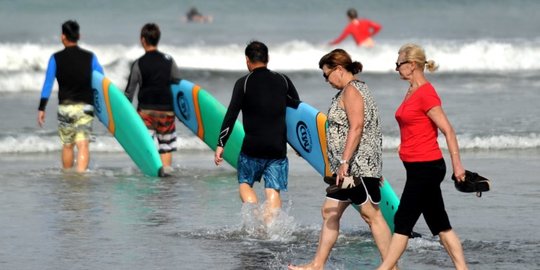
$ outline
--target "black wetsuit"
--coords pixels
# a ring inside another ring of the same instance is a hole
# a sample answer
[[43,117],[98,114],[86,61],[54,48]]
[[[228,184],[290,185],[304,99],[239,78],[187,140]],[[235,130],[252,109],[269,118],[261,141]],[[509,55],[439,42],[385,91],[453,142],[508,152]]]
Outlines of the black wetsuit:
[[133,63],[127,86],[126,87],[125,94],[131,102],[138,86],[139,87],[138,100],[138,108],[142,109],[164,111],[173,111],[173,101],[172,92],[170,88],[171,83],[177,83],[180,79],[180,73],[173,58],[156,50],[147,52],[141,57]]
[[61,51],[57,52],[50,57],[47,69],[45,82],[42,89],[39,110],[44,111],[53,87],[54,79],[57,78],[59,89],[58,93],[59,105],[81,103],[94,105],[93,93],[91,85],[92,79],[92,71],[96,70],[103,74],[103,69],[94,54],[77,46],[70,46]]
[[224,147],[232,131],[236,119],[241,109],[243,116],[243,123],[245,131],[245,136],[242,147],[242,153],[254,158],[277,159],[286,157],[286,124],[285,119],[286,107],[288,103],[294,100],[300,100],[298,94],[293,84],[288,77],[279,73],[273,72],[264,67],[259,67],[236,81],[230,103],[221,128],[221,132],[218,141],[218,146]]

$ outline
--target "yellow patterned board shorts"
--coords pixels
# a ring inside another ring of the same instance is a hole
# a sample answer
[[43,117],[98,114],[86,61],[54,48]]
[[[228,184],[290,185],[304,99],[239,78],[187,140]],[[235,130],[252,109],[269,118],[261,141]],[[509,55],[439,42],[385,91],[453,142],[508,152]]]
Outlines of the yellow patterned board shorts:
[[75,142],[83,140],[89,140],[91,135],[93,118],[93,106],[86,104],[72,104],[68,105],[58,105],[58,131],[62,144],[72,144]]

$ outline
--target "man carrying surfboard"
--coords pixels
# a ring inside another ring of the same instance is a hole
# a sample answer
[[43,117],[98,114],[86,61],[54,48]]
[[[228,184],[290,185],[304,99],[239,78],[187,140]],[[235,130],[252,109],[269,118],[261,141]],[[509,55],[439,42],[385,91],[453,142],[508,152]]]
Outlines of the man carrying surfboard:
[[71,169],[74,165],[74,147],[77,146],[76,167],[76,172],[83,172],[87,170],[90,158],[89,151],[89,143],[94,115],[93,100],[93,93],[91,85],[92,71],[104,72],[97,58],[92,52],[82,49],[78,45],[80,27],[76,21],[68,20],[62,24],[61,41],[65,48],[51,56],[49,60],[44,84],[42,88],[37,121],[41,128],[45,122],[45,109],[53,87],[55,78],[58,83],[58,96],[59,102],[57,115],[58,119],[58,132],[63,146],[61,156],[63,169]]
[[141,28],[140,40],[141,44],[145,51],[145,54],[135,61],[132,66],[125,92],[126,97],[131,101],[138,88],[138,112],[149,130],[152,137],[156,137],[159,145],[158,148],[165,172],[170,172],[172,169],[172,152],[176,150],[176,141],[175,118],[173,103],[173,97],[170,88],[171,83],[177,83],[180,79],[180,73],[174,60],[171,56],[163,53],[158,50],[158,44],[161,33],[158,25],[153,23],[147,23]]
[[270,224],[276,214],[281,207],[280,191],[286,191],[288,182],[288,160],[286,156],[287,149],[286,126],[285,118],[287,102],[300,99],[292,81],[285,75],[267,69],[268,59],[268,48],[264,43],[257,41],[251,41],[245,49],[246,63],[250,73],[238,79],[234,87],[231,100],[222,124],[215,154],[215,164],[220,165],[223,160],[224,148],[231,134],[236,120],[240,111],[242,111],[245,134],[237,166],[240,197],[243,203],[259,203],[253,187],[254,182],[264,178],[265,184],[266,207],[264,217],[265,223]]

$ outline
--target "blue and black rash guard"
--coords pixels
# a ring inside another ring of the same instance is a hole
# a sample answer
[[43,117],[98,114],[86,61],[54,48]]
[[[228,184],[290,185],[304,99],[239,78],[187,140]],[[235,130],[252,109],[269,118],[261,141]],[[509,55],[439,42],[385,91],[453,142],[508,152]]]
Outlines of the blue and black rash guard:
[[58,94],[59,104],[72,104],[81,103],[93,105],[93,93],[91,85],[92,73],[95,70],[103,74],[103,68],[99,63],[96,56],[92,52],[82,49],[77,46],[70,46],[61,51],[57,52],[50,57],[46,73],[46,77],[42,89],[39,110],[44,111],[53,88],[55,78],[57,79],[59,90]]
[[287,76],[271,71],[265,67],[261,67],[254,70],[250,73],[237,80],[233,90],[232,97],[222,125],[220,134],[217,145],[224,147],[231,133],[240,110],[242,110],[245,134],[241,152],[249,156],[257,158],[274,159],[284,158],[286,155],[286,127],[285,116],[287,104],[294,100],[299,100],[299,96],[293,84]]
[[163,111],[173,111],[173,98],[171,88],[171,83],[176,83],[181,80],[180,73],[174,60],[171,56],[155,50],[147,52],[133,63],[125,92],[125,94],[131,102],[137,89],[139,89],[138,96],[138,109],[143,109]]

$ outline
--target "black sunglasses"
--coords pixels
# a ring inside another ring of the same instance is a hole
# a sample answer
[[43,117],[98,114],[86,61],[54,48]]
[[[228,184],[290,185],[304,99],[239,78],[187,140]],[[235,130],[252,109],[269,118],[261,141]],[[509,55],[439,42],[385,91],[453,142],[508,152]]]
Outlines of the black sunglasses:
[[337,69],[337,65],[336,67],[332,68],[330,72],[327,74],[326,75],[323,71],[323,76],[326,82],[327,81],[328,81],[329,76]]
[[404,61],[400,63],[396,62],[395,65],[396,63],[396,69],[399,69],[403,64],[410,63],[410,61]]

